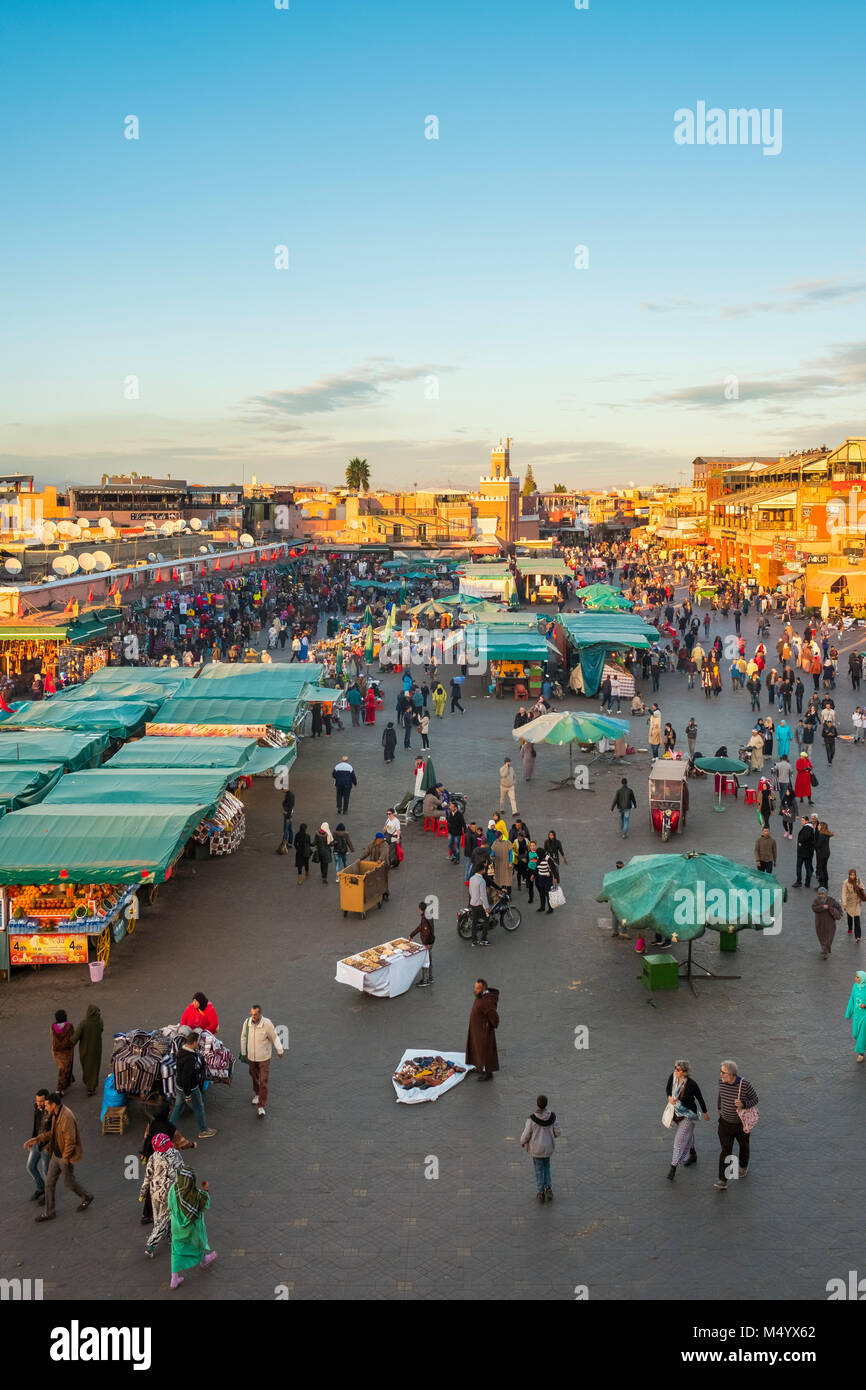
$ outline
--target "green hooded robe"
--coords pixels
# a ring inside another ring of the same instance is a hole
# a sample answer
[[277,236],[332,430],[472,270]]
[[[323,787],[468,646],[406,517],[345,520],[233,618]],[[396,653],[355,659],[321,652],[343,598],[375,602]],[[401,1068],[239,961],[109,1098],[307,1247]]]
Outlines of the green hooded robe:
[[101,1066],[103,1022],[99,1006],[91,1005],[87,1008],[85,1020],[81,1022],[72,1037],[73,1044],[78,1042],[80,1063],[84,1082],[89,1093],[93,1094],[98,1089]]
[[855,1049],[858,1054],[866,1054],[866,971],[858,971],[855,976],[855,982],[847,1005],[845,1017],[852,1021],[852,1032]]

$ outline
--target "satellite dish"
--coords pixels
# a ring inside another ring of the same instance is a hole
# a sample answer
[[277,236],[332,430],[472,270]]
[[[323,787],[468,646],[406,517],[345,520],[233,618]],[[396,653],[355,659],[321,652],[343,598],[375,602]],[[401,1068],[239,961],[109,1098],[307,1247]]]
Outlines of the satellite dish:
[[79,569],[79,562],[77,558],[71,555],[64,556],[66,563],[66,567],[67,573],[71,575]]
[[195,517],[190,520],[189,525],[190,529],[197,532],[201,530],[202,524],[200,518]]
[[214,553],[214,547],[212,543],[208,543],[208,550],[210,553]]
[[49,529],[48,525],[44,525],[41,529],[41,538],[44,544],[49,545],[55,541],[56,531],[52,529]]
[[208,554],[208,547],[204,545],[199,547],[199,553],[204,554]]
[[163,563],[164,562],[164,558],[162,554],[158,552],[156,558],[159,563]]
[[103,529],[112,529],[113,524],[110,518],[104,516],[99,518],[98,525]]
[[72,531],[72,523],[67,520],[62,520],[57,527],[58,533],[64,536],[69,536]]
[[110,540],[116,538],[116,532],[113,526],[109,525],[101,529],[101,539],[106,540]]
[[21,562],[14,558],[8,558],[5,562],[5,571],[11,575],[15,575],[20,573],[22,568]]
[[106,552],[101,550],[93,553],[94,567],[99,571],[104,571],[110,568],[112,563],[110,555]]
[[81,536],[81,528],[75,523],[70,523],[68,532],[67,533],[70,539],[79,539]]
[[159,528],[161,534],[167,537],[173,533],[173,526],[170,522],[164,524]]
[[157,562],[157,555],[152,552],[148,553],[147,560],[152,563]]
[[240,537],[240,544],[243,546],[250,546],[254,545],[254,539],[249,533],[243,533]]
[[156,523],[151,519],[147,519],[144,524],[146,529],[151,530],[156,530]]
[[81,530],[85,530],[89,529],[91,524],[89,520],[85,518],[79,518],[77,522],[78,525]]
[[95,563],[93,554],[89,552],[81,552],[78,557],[78,562],[82,570],[86,573],[91,572],[95,567]]

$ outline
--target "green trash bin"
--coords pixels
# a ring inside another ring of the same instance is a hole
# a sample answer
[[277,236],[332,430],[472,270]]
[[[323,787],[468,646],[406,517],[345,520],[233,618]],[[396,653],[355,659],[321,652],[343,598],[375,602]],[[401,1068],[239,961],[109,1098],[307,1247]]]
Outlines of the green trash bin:
[[719,949],[723,952],[736,952],[738,948],[738,932],[724,932],[719,932]]
[[677,989],[679,985],[679,970],[678,961],[670,955],[655,954],[643,956],[642,971],[642,981],[645,987],[652,991],[656,990]]

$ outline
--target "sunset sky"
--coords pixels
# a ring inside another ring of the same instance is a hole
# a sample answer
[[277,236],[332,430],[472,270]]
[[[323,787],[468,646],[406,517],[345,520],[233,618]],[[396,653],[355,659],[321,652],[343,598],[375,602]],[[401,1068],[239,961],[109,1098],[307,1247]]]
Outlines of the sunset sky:
[[[0,466],[61,484],[129,470],[201,481],[341,481],[348,456],[367,456],[375,485],[472,486],[499,436],[513,435],[512,466],[550,487],[678,480],[696,454],[785,452],[866,431],[866,242],[862,153],[866,98],[856,69],[843,70],[838,54],[862,51],[866,19],[850,1],[734,0],[726,6],[598,0],[579,12],[570,0],[445,0],[432,4],[299,0],[278,11],[271,0],[187,0],[139,5],[13,1],[3,22],[3,355]],[[706,106],[781,109],[784,141],[776,158],[756,146],[680,146],[673,139],[675,110]],[[139,119],[139,139],[124,138],[126,117]],[[289,269],[274,268],[277,246],[288,247]],[[575,269],[575,246],[588,247],[588,268]],[[439,120],[438,140],[424,138],[428,116]]]

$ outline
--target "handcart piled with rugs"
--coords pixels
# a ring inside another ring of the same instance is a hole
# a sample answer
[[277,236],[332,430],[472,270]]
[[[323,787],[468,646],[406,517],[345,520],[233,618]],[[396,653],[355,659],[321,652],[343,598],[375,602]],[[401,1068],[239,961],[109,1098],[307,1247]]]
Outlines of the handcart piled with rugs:
[[[101,1119],[104,1133],[123,1132],[128,1121],[126,1110],[131,1099],[137,1100],[147,1114],[151,1114],[165,1102],[173,1103],[177,1096],[177,1053],[194,1030],[185,1025],[171,1024],[153,1031],[135,1030],[115,1035],[110,1074],[105,1079]],[[205,1070],[205,1088],[211,1083],[230,1084],[236,1059],[218,1036],[206,1030],[200,1030],[198,1048]]]

